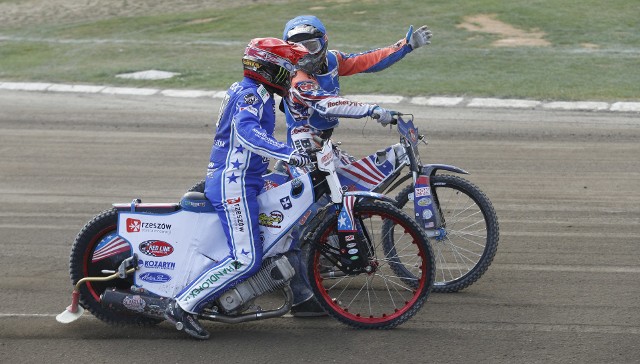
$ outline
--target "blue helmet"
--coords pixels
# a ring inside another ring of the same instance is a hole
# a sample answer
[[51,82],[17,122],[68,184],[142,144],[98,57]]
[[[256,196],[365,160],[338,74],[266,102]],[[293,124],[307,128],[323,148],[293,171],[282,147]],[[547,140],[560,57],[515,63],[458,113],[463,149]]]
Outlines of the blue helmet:
[[304,15],[293,18],[286,23],[283,33],[283,40],[301,44],[307,48],[309,55],[299,62],[299,67],[306,72],[313,74],[317,74],[321,73],[326,62],[326,54],[328,46],[328,39],[325,27],[321,21],[316,17],[311,15]]

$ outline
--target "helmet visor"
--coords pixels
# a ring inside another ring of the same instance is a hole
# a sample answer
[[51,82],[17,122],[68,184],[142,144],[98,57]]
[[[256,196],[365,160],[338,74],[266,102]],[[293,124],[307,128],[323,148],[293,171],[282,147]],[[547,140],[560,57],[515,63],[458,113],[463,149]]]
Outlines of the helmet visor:
[[323,50],[323,43],[321,38],[311,38],[313,39],[301,40],[303,41],[295,42],[305,47],[311,54],[315,54]]

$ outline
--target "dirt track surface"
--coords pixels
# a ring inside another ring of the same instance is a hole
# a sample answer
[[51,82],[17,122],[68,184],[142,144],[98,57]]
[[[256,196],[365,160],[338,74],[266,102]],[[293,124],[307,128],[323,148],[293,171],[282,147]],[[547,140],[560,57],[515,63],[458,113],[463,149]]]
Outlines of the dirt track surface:
[[[431,139],[424,161],[454,164],[473,173],[468,178],[480,186],[493,201],[500,219],[501,239],[495,262],[478,282],[458,294],[433,294],[417,316],[393,331],[355,331],[333,320],[283,318],[237,325],[205,323],[212,339],[199,343],[163,324],[155,328],[113,328],[87,315],[67,326],[56,323],[54,317],[70,303],[71,288],[67,271],[70,245],[84,223],[113,202],[127,202],[136,196],[147,202],[177,201],[183,192],[204,175],[219,101],[203,99],[0,92],[0,276],[0,362],[232,362],[370,362],[609,363],[631,363],[640,359],[640,149],[640,119],[632,114],[421,108],[401,104],[395,108],[417,114],[417,124]],[[359,157],[396,141],[394,134],[370,121],[364,129],[362,121],[344,121],[334,138],[345,142],[343,147]]]
[[137,0],[133,1],[119,0],[27,0],[0,2],[0,24],[7,25],[52,24],[71,21],[75,22],[104,20],[115,17],[130,16],[144,16],[155,15],[173,12],[197,12],[206,9],[219,9],[230,8],[262,3],[279,3],[283,0],[236,0],[232,1],[216,0]]

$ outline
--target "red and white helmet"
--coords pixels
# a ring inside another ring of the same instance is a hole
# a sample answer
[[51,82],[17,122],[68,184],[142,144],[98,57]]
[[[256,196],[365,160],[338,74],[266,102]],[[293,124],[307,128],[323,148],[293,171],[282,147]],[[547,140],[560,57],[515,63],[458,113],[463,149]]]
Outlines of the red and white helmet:
[[250,41],[245,50],[242,60],[244,71],[244,76],[255,80],[271,88],[270,90],[284,97],[288,92],[291,82],[291,76],[294,71],[297,64],[308,52],[306,48],[300,45],[288,42],[275,38],[257,38]]

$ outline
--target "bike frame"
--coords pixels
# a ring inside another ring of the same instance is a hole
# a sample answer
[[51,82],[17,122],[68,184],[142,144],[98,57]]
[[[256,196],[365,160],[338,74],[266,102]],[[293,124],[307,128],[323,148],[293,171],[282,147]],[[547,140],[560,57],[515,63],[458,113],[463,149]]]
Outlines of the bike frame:
[[[383,196],[396,188],[411,179],[415,190],[410,198],[414,202],[415,219],[426,232],[428,237],[436,237],[442,235],[445,222],[442,216],[437,199],[433,192],[431,184],[431,178],[438,170],[442,170],[460,174],[468,174],[468,172],[455,166],[446,164],[432,164],[422,165],[418,145],[422,142],[426,144],[425,135],[420,135],[413,122],[413,115],[405,114],[406,120],[399,115],[395,122],[400,138],[400,143],[396,144],[356,161],[342,162],[343,166],[337,170],[340,183],[347,193],[361,193],[369,191]],[[286,168],[286,171],[279,171],[276,166],[276,172],[266,176],[267,184],[277,185],[300,175],[300,171],[296,168]],[[300,139],[299,145],[307,145],[311,143],[301,140],[308,139],[319,140],[311,132],[309,128],[303,128],[292,136],[294,142]],[[311,207],[311,213],[318,213],[317,208]],[[408,173],[402,174],[405,167],[409,169]],[[337,156],[338,161],[344,156]]]
[[[142,203],[137,199],[128,204],[112,204],[118,212],[119,219],[117,236],[125,240],[132,252],[139,260],[133,263],[136,268],[133,273],[135,286],[161,296],[171,297],[214,262],[228,255],[228,246],[219,240],[219,235],[224,235],[217,219],[217,214],[203,194],[190,193],[179,204],[153,203]],[[347,218],[346,223],[337,227],[345,246],[354,234],[357,222],[353,220],[353,208],[359,199],[373,199],[394,203],[392,199],[378,193],[364,191],[344,192],[333,161],[334,149],[331,141],[327,140],[317,154],[317,171],[302,175],[286,183],[258,195],[261,207],[260,229],[263,237],[264,258],[283,254],[293,249],[291,231],[296,227],[319,217],[305,214],[327,191],[335,213]],[[287,211],[286,221],[276,221],[283,226],[274,226],[275,219],[285,214],[274,214],[285,198],[289,199],[299,198],[297,206]],[[362,246],[357,252],[347,256],[361,268],[367,263],[366,247]],[[165,234],[169,225],[173,229],[172,238]],[[300,187],[299,195],[294,196],[294,191]]]

